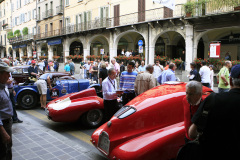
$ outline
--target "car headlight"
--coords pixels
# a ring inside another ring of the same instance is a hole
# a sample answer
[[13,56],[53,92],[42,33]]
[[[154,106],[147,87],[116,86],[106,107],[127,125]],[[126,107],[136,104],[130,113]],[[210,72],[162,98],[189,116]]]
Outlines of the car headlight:
[[119,117],[117,118],[121,119],[125,118],[136,112],[136,109],[133,107],[129,106],[125,106],[123,107],[116,112],[114,116]]

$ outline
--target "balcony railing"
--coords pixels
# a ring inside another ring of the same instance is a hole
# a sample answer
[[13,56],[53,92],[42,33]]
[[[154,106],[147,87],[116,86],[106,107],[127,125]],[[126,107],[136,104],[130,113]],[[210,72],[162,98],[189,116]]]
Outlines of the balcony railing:
[[53,17],[53,9],[49,9],[47,12],[47,17]]
[[38,34],[36,35],[36,39],[42,39],[54,37],[63,35],[72,34],[78,32],[82,32],[84,31],[97,29],[102,28],[106,28],[107,24],[107,19],[105,18],[101,19],[97,19],[93,21],[85,22],[87,23],[82,23],[71,25],[69,25],[60,29],[55,30]]
[[183,16],[183,12],[184,13],[182,9],[183,9],[182,4],[178,4],[177,6],[176,4],[174,11],[166,7],[157,8],[145,11],[140,13],[138,12],[133,13],[119,16],[120,17],[114,17],[110,18],[107,24],[107,27],[110,28],[117,26],[122,26],[136,24],[144,22],[153,21],[169,18],[174,17],[179,17]]
[[63,14],[63,9],[64,9],[63,5],[59,5],[61,6],[57,6],[56,9],[56,14]]
[[193,3],[193,7],[191,11],[191,12],[186,13],[185,8],[185,6],[181,6],[184,8],[182,9],[185,13],[185,15],[194,17],[197,16],[211,15],[222,14],[237,11],[235,10],[240,9],[240,0],[233,0],[235,1],[229,0],[225,0],[220,3],[218,1],[212,0],[210,0],[205,3],[196,3],[198,2]]
[[40,14],[37,14],[36,17],[36,21],[40,21],[41,19],[41,18]]
[[16,37],[9,39],[9,42],[10,44],[19,43],[22,41],[34,39],[34,35],[33,34],[29,34],[27,35],[23,35],[22,37],[22,35],[18,37]]
[[3,30],[8,31],[12,29],[11,25],[7,24],[9,25],[4,26],[3,29]]
[[44,19],[48,18],[48,10],[43,12],[42,13],[42,18]]

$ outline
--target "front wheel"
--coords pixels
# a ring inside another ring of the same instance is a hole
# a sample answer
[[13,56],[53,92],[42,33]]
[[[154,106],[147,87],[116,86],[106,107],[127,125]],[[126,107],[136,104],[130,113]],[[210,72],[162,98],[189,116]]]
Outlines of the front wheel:
[[101,125],[104,119],[103,116],[103,111],[99,109],[93,109],[95,110],[91,110],[87,112],[82,116],[81,121],[83,124],[84,125],[89,126],[87,127],[95,128]]
[[39,101],[36,93],[32,91],[22,91],[24,92],[20,93],[17,99],[18,105],[22,107],[24,109],[31,109],[35,107],[36,107],[36,106],[38,102]]

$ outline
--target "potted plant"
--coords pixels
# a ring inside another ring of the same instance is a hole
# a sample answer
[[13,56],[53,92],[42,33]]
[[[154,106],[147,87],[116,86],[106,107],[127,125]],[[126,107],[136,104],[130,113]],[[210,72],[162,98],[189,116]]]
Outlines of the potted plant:
[[4,27],[8,26],[8,24],[6,23],[1,26]]
[[190,1],[188,1],[188,2],[184,4],[184,9],[186,16],[187,17],[191,17],[195,6],[195,3]]
[[19,37],[21,36],[20,30],[16,30],[14,33],[14,36]]

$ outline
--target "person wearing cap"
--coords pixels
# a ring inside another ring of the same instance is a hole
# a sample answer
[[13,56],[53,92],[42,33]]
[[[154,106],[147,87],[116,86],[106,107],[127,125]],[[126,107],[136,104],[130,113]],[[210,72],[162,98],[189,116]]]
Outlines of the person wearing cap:
[[0,107],[0,159],[12,159],[12,121],[13,111],[12,104],[10,99],[10,95],[8,91],[6,84],[10,76],[10,72],[13,72],[13,69],[8,66],[5,62],[0,62]]
[[38,75],[39,77],[38,70],[38,66],[37,68],[35,60],[32,60],[31,62],[31,66],[28,67],[28,70],[29,78],[34,81],[37,81]]
[[229,68],[233,67],[232,66],[232,65],[231,61],[225,61],[224,65],[220,70],[217,76],[217,79],[219,83],[218,86],[218,92],[220,93],[224,92],[228,92],[230,88]]
[[[11,74],[10,72],[10,76],[6,84],[7,84],[8,89],[10,96],[10,97],[12,104],[13,109],[13,113],[12,120],[13,118],[13,123],[22,123],[23,121],[19,119],[17,114],[16,109],[14,98],[15,95],[16,97],[16,93],[13,87],[13,79]],[[9,60],[5,58],[4,60],[3,58],[3,62],[7,63],[9,66],[10,62]]]
[[190,138],[195,139],[198,134],[198,126],[204,121],[200,118],[203,112],[203,108],[207,105],[211,106],[206,122],[205,128],[203,131],[203,137],[200,138],[200,146],[203,150],[202,151],[202,155],[207,157],[203,157],[203,159],[235,159],[239,156],[240,146],[239,148],[240,141],[239,137],[240,133],[239,127],[240,123],[239,119],[240,115],[239,99],[240,95],[240,64],[239,64],[232,67],[230,75],[230,88],[229,92],[218,93],[209,95],[201,104],[195,115],[193,116],[192,120],[193,124],[189,127],[189,134]]

